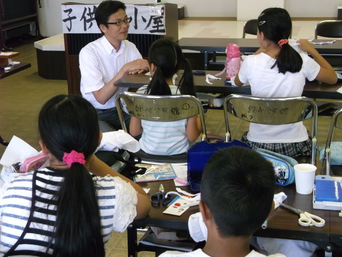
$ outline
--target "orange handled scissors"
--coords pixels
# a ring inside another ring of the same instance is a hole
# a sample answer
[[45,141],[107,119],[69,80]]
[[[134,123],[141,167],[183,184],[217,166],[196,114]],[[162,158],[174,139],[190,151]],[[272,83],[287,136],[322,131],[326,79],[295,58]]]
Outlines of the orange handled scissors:
[[325,221],[324,219],[320,217],[307,212],[301,210],[293,207],[289,205],[282,203],[281,202],[280,206],[284,207],[300,215],[299,216],[298,223],[302,226],[311,226],[322,227],[325,225]]

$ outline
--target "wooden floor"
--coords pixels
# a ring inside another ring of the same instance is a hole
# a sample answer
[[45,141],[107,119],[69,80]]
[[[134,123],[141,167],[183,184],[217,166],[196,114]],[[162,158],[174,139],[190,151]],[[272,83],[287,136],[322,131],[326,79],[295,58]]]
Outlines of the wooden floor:
[[[38,75],[37,62],[36,53],[32,41],[24,41],[23,44],[19,44],[15,45],[15,50],[21,54],[13,60],[25,62],[29,62],[33,65],[28,69],[6,78],[0,81],[0,135],[5,139],[9,141],[14,134],[21,138],[38,150],[39,150],[37,127],[37,115],[42,105],[50,98],[58,94],[67,94],[67,80],[50,80],[44,79]],[[212,21],[193,21],[185,20],[179,22],[180,33],[180,37],[191,36],[196,37],[202,37],[208,35],[214,37],[239,37],[242,30],[243,22],[229,23],[230,33],[225,27],[225,23],[215,23]],[[223,110],[210,110],[206,113],[206,119],[207,129],[219,135],[224,136],[225,132],[224,125]],[[107,256],[127,256],[127,247],[126,234],[114,233],[107,247]],[[323,146],[326,136],[330,117],[319,116],[318,146]],[[247,130],[248,125],[242,122],[235,120],[232,133],[234,138],[240,138],[243,132]],[[304,28],[296,24],[295,32],[299,36]],[[315,23],[308,23],[309,31],[306,36],[310,38],[312,28]],[[151,253],[139,253],[139,256],[155,256]],[[0,157],[6,148],[0,144]],[[212,30],[210,26],[216,27],[216,30]]]

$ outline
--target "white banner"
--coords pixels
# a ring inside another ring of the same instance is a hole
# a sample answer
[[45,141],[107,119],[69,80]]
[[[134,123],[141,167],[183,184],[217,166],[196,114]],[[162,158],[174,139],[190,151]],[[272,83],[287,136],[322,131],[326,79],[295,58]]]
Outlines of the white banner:
[[[143,5],[126,5],[126,11],[127,17],[133,18],[130,24],[129,33],[134,34],[147,34],[164,35],[166,34],[165,21],[165,5],[153,5],[149,6]],[[96,23],[95,16],[95,11],[98,5],[82,4],[73,4],[69,5],[62,5],[62,13],[63,33],[88,34],[96,34],[101,32]]]

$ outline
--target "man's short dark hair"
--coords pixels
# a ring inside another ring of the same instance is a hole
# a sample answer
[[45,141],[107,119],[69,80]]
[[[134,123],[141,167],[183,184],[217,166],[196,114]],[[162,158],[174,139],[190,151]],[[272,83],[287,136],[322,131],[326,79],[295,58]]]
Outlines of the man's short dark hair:
[[274,169],[271,163],[255,151],[244,147],[228,147],[220,150],[214,154],[205,167],[202,178],[201,187],[201,198],[208,207],[222,236],[250,236],[259,228],[266,219],[271,209],[275,187],[275,180]]
[[125,4],[119,1],[107,0],[105,0],[100,3],[95,12],[95,19],[99,27],[101,23],[102,24],[108,27],[107,23],[108,21],[110,16],[115,13],[121,9],[126,10],[126,8]]

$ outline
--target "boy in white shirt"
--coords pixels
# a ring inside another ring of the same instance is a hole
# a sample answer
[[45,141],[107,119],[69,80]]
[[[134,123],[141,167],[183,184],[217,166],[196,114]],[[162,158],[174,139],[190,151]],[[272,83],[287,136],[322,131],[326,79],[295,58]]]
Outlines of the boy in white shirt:
[[[160,257],[188,257],[192,256],[215,257],[264,257],[265,255],[250,249],[250,243],[253,233],[259,228],[266,219],[273,207],[273,201],[275,186],[274,170],[272,164],[255,151],[242,147],[232,147],[219,150],[214,154],[207,164],[204,170],[201,185],[201,196],[200,209],[204,223],[208,230],[206,243],[203,249],[198,249],[193,252],[185,253],[170,251],[163,253]],[[268,255],[274,257],[282,257],[285,255],[280,254]]]

